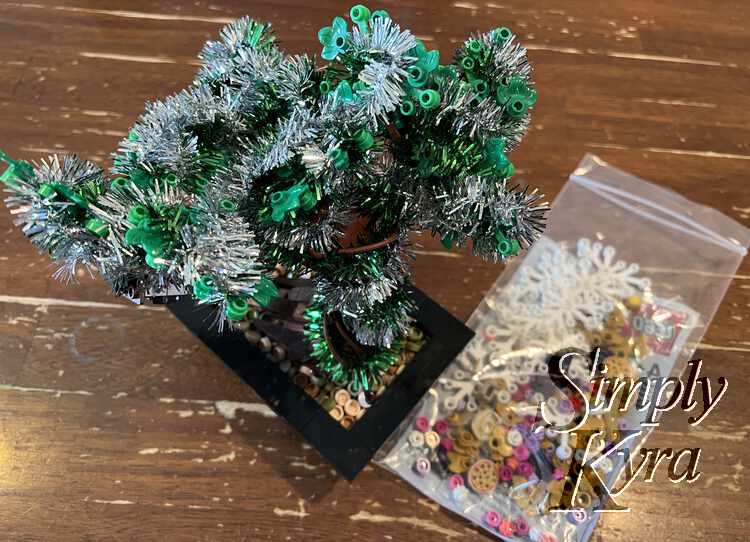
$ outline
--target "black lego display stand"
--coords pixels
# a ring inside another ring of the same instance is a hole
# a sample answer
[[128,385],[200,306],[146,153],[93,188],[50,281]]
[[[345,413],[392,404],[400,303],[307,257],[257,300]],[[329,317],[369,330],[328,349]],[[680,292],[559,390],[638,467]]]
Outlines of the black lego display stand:
[[423,331],[427,339],[423,347],[391,383],[383,394],[351,428],[345,429],[336,421],[311,397],[291,380],[268,355],[249,343],[241,331],[218,331],[212,324],[212,308],[196,305],[187,295],[167,305],[172,313],[246,383],[253,388],[276,413],[281,416],[306,438],[345,478],[351,481],[364,467],[389,436],[393,433],[441,373],[455,359],[475,333],[419,290],[412,288],[411,295],[417,309],[415,313],[416,323]]

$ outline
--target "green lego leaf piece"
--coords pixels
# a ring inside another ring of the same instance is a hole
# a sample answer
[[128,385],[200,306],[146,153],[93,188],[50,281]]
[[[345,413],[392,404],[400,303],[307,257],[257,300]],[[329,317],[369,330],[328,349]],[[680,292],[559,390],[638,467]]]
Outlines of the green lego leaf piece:
[[350,162],[348,154],[344,149],[338,148],[333,148],[328,154],[335,169],[340,170],[346,169],[349,166]]
[[417,40],[417,45],[409,52],[410,56],[415,56],[417,59],[417,63],[425,69],[429,73],[436,69],[439,65],[439,51],[437,50],[428,51],[421,40]]
[[146,263],[151,267],[155,269],[161,269],[167,266],[163,260],[169,253],[171,249],[171,242],[169,233],[150,219],[144,219],[136,226],[131,227],[126,233],[125,240],[126,244],[132,246],[138,246],[144,250],[146,254]]
[[171,172],[167,172],[162,178],[163,181],[167,184],[171,186],[176,186],[178,183],[178,179],[175,173]]
[[154,177],[147,172],[141,169],[135,169],[130,171],[129,176],[130,180],[140,189],[145,189],[153,186],[154,182]]
[[385,21],[386,19],[390,19],[390,16],[386,10],[377,10],[372,13],[371,19],[372,21],[381,20]]
[[406,80],[411,87],[418,88],[423,87],[429,80],[432,73],[439,67],[439,50],[428,51],[421,40],[417,40],[417,45],[408,52],[409,56],[413,56],[417,59],[415,63],[407,69],[409,76]]
[[49,183],[42,183],[37,190],[37,192],[41,198],[46,199],[54,198],[57,194],[54,185]]
[[506,113],[512,118],[520,118],[527,112],[528,108],[534,105],[537,99],[537,92],[531,87],[527,85],[521,77],[515,76],[507,80],[507,84],[500,84],[496,89],[497,103],[505,106]]
[[256,290],[252,297],[257,303],[263,307],[267,306],[273,298],[277,297],[279,292],[274,282],[266,277],[262,277],[258,284],[256,286]]
[[334,100],[339,103],[351,103],[355,101],[355,96],[352,87],[348,81],[341,81],[337,86],[334,92]]
[[124,190],[132,183],[128,177],[116,177],[111,183],[111,189],[116,190]]
[[193,181],[193,187],[196,193],[199,194],[203,193],[206,187],[209,183],[209,180],[202,176],[197,176]]
[[108,235],[110,230],[108,225],[101,219],[97,218],[91,218],[85,222],[85,228],[94,235],[102,238]]
[[371,148],[374,144],[374,138],[371,132],[363,128],[354,134],[353,139],[354,142],[361,151],[365,151]]
[[336,59],[338,55],[344,51],[348,40],[349,33],[346,21],[342,17],[337,17],[333,19],[331,26],[321,28],[318,33],[318,38],[323,47],[321,57],[326,60],[331,61]]
[[354,99],[356,100],[358,98],[358,94],[366,90],[368,86],[364,81],[358,80],[351,85],[352,90],[354,94]]
[[0,161],[4,161],[8,166],[0,177],[0,182],[10,187],[14,187],[17,186],[16,180],[20,180],[29,181],[33,176],[33,168],[30,163],[23,160],[13,160],[8,154],[1,150],[0,151]]
[[513,165],[507,157],[505,153],[506,141],[502,138],[490,138],[485,146],[484,151],[485,159],[484,157],[483,166],[492,170],[496,173],[504,177],[510,177],[514,171]]
[[283,221],[285,217],[297,209],[310,210],[317,204],[317,199],[304,182],[291,187],[286,190],[274,192],[271,196],[271,205],[272,209],[271,216],[275,222],[279,222]]
[[457,78],[458,73],[453,65],[439,65],[432,74],[434,83],[440,84],[444,81],[446,81]]
[[212,296],[216,294],[216,286],[214,281],[211,277],[204,275],[195,280],[193,284],[193,295],[200,301],[204,301]]
[[509,239],[502,231],[498,231],[495,236],[497,243],[496,247],[498,252],[503,256],[513,256],[517,255],[520,249],[520,243],[515,239]]
[[76,192],[70,187],[66,185],[59,183],[52,184],[55,191],[68,201],[75,204],[83,209],[88,209],[89,203],[85,198]]
[[136,226],[140,224],[143,220],[151,217],[151,214],[148,208],[142,205],[136,205],[129,210],[128,215],[128,221],[131,225]]
[[455,240],[455,235],[453,232],[449,232],[442,236],[441,241],[442,244],[444,248],[450,250],[452,247]]

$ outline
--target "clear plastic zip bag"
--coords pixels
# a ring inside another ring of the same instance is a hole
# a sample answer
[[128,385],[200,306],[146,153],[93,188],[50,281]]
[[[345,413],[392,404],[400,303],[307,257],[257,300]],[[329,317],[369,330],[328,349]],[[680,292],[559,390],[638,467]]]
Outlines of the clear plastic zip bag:
[[434,500],[504,539],[539,542],[587,541],[602,509],[616,509],[617,484],[643,444],[678,388],[676,376],[682,373],[706,330],[750,244],[750,231],[716,210],[692,203],[680,195],[627,174],[590,155],[584,158],[554,202],[544,237],[505,270],[467,323],[477,335],[379,452],[375,459]]

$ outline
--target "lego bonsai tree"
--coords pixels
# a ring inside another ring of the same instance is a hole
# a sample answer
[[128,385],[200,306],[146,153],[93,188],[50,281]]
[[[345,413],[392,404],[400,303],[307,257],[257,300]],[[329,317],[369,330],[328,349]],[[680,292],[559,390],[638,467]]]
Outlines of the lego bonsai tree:
[[351,26],[340,16],[317,33],[327,65],[320,68],[306,55],[285,56],[276,46],[269,26],[245,17],[223,28],[220,41],[209,41],[201,52],[202,65],[192,86],[166,100],[149,104],[115,155],[111,180],[95,165],[72,156],[53,157],[36,165],[2,156],[9,166],[0,178],[12,194],[7,201],[24,233],[62,265],[59,275],[71,276],[79,264],[98,270],[115,292],[138,301],[171,294],[186,294],[217,307],[218,324],[243,320],[253,308],[264,306],[278,293],[271,278],[275,268],[294,275],[311,274],[316,293],[307,313],[306,335],[319,368],[336,381],[364,388],[393,362],[410,321],[408,232],[426,230],[441,238],[446,248],[471,242],[474,253],[499,262],[531,244],[542,229],[546,208],[537,193],[511,183],[515,168],[505,155],[519,143],[529,124],[529,110],[536,100],[525,51],[506,27],[475,35],[457,49],[453,65],[440,65],[439,55],[394,22],[387,13],[356,6],[350,10]]

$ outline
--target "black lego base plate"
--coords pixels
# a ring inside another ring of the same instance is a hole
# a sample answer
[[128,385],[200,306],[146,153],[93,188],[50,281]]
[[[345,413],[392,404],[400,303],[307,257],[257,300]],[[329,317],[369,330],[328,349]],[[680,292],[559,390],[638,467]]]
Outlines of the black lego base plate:
[[241,331],[218,332],[212,324],[212,308],[197,305],[187,296],[167,305],[172,313],[265,401],[276,413],[284,418],[299,432],[350,482],[367,464],[375,453],[409,413],[441,373],[455,359],[475,333],[415,287],[411,292],[413,301],[417,307],[416,321],[428,339],[423,347],[407,365],[404,371],[394,379],[383,394],[351,428],[345,429],[328,414],[316,401],[300,388],[264,353],[249,343]]

